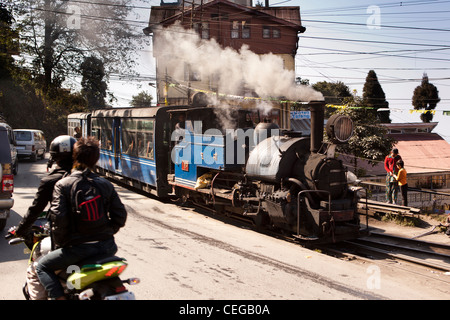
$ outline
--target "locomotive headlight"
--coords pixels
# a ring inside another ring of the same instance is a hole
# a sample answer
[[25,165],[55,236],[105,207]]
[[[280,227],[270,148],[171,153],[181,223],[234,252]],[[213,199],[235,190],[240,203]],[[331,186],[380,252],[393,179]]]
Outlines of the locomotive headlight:
[[326,126],[326,131],[329,138],[333,143],[345,143],[349,141],[353,134],[353,122],[350,117],[345,115],[335,114],[328,119]]

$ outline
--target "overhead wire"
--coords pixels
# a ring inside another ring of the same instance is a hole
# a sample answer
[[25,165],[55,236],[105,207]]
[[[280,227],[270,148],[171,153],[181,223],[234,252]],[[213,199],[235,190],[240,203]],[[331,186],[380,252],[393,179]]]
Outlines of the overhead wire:
[[[364,40],[362,39],[350,39],[326,37],[315,37],[302,35],[302,38],[317,39],[323,40],[353,42],[360,43],[376,44],[399,45],[409,45],[440,48],[436,50],[445,50],[450,47],[450,45],[418,43],[409,43],[389,41]],[[84,18],[91,19],[101,19],[112,20],[122,22],[129,22],[143,24],[147,24],[147,22],[125,19],[116,19],[109,17],[104,17],[88,15],[83,15]],[[345,23],[320,20],[302,20],[305,21],[323,23],[328,23],[358,25],[364,25],[362,24]],[[425,57],[410,57],[416,59],[423,59],[431,61],[450,61],[450,59],[445,59]],[[352,52],[348,50],[347,54],[360,54],[364,55],[373,54],[385,54],[380,52],[369,53],[365,52]],[[422,28],[420,29],[431,31],[429,30],[440,31],[450,31],[450,29],[436,28]],[[80,3],[86,3],[104,5],[112,5],[110,4],[104,4],[95,2],[91,3],[86,1],[74,0],[71,2]],[[414,2],[416,1],[409,1],[408,5],[423,3],[424,5],[424,1]],[[401,27],[405,29],[416,30],[416,27]],[[68,14],[67,12],[54,11],[55,13]],[[321,48],[317,48],[315,49],[324,50],[331,50],[333,49]],[[132,8],[143,8],[145,7],[132,6]],[[408,57],[404,55],[397,55],[400,57]],[[356,10],[355,6],[349,10]],[[127,5],[115,5],[120,6],[127,7]],[[419,50],[414,50],[414,52],[419,52]],[[386,55],[389,56],[396,56],[394,55]],[[352,59],[353,62],[356,59]],[[450,2],[450,1],[443,1],[446,2]],[[387,2],[385,5],[388,6]],[[44,9],[39,9],[45,11]]]

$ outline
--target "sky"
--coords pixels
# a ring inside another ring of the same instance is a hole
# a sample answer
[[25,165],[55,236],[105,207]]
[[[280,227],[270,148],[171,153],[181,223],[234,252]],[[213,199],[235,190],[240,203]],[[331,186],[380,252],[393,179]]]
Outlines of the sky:
[[[413,108],[411,102],[414,89],[420,84],[424,72],[428,75],[429,81],[438,88],[441,100],[437,106],[433,121],[439,123],[434,131],[450,142],[450,116],[444,115],[442,111],[450,109],[450,1],[446,0],[373,1],[325,0],[318,1],[302,0],[270,0],[270,6],[300,6],[302,23],[306,28],[305,33],[301,34],[296,59],[296,76],[309,80],[311,84],[321,81],[337,82],[341,81],[362,96],[365,79],[369,70],[375,70],[391,110],[390,117],[393,123],[408,123],[421,122],[419,113],[409,113]],[[139,65],[136,70],[140,75],[141,81],[120,80],[116,77],[110,78],[110,89],[118,99],[116,105],[128,106],[132,96],[141,91],[147,91],[156,97],[156,91],[150,84],[155,76],[155,64],[152,54],[152,48],[149,46],[139,51]],[[147,0],[146,3],[136,0],[135,18],[137,32],[141,32],[148,22],[151,5],[159,5],[160,0]]]

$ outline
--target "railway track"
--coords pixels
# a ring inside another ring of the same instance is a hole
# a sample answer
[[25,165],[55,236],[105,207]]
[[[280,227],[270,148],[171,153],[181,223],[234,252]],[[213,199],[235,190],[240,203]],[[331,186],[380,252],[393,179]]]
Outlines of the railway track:
[[[399,260],[422,266],[443,272],[450,272],[450,246],[442,244],[401,237],[385,234],[370,232],[369,235],[353,240],[348,240],[334,244],[327,245],[307,244],[299,242],[298,239],[291,236],[268,230],[260,231],[259,232],[287,241],[299,244],[313,250],[319,250],[330,255],[358,258],[371,257],[375,256],[378,258]],[[243,224],[251,228],[255,228],[251,220],[242,218],[236,219],[237,217],[220,214],[210,207],[196,203],[191,203],[186,205],[196,208],[204,213],[212,215],[217,219],[221,219],[241,225]]]
[[408,262],[413,264],[440,271],[446,272],[450,272],[450,246],[442,244],[400,237],[391,235],[376,233],[370,233],[369,236],[353,240],[345,241],[337,246],[338,250],[353,250],[357,255],[381,257]]
[[[402,237],[386,234],[371,232],[366,236],[357,239],[344,241],[333,244],[326,245],[308,244],[299,242],[296,238],[276,232],[264,229],[263,233],[287,241],[300,244],[310,249],[314,250],[318,249],[324,253],[347,256],[352,255],[356,258],[361,257],[373,257],[407,262],[416,265],[443,272],[450,272],[450,246],[443,244]],[[222,218],[233,221],[239,224],[243,223],[251,227],[252,223],[248,220],[243,219],[239,219],[239,223],[234,217],[227,217],[223,216]],[[208,207],[195,204],[197,208],[214,214],[216,212]]]

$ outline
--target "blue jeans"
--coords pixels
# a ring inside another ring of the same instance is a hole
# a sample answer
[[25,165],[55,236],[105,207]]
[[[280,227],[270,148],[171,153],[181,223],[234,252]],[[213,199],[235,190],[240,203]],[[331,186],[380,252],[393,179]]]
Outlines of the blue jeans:
[[59,278],[54,272],[58,270],[66,270],[68,266],[75,265],[85,259],[98,256],[113,255],[117,252],[117,247],[113,238],[95,243],[75,245],[57,249],[44,256],[38,263],[36,267],[36,272],[40,281],[45,288],[50,298],[58,298],[64,295],[64,290],[60,282]]

